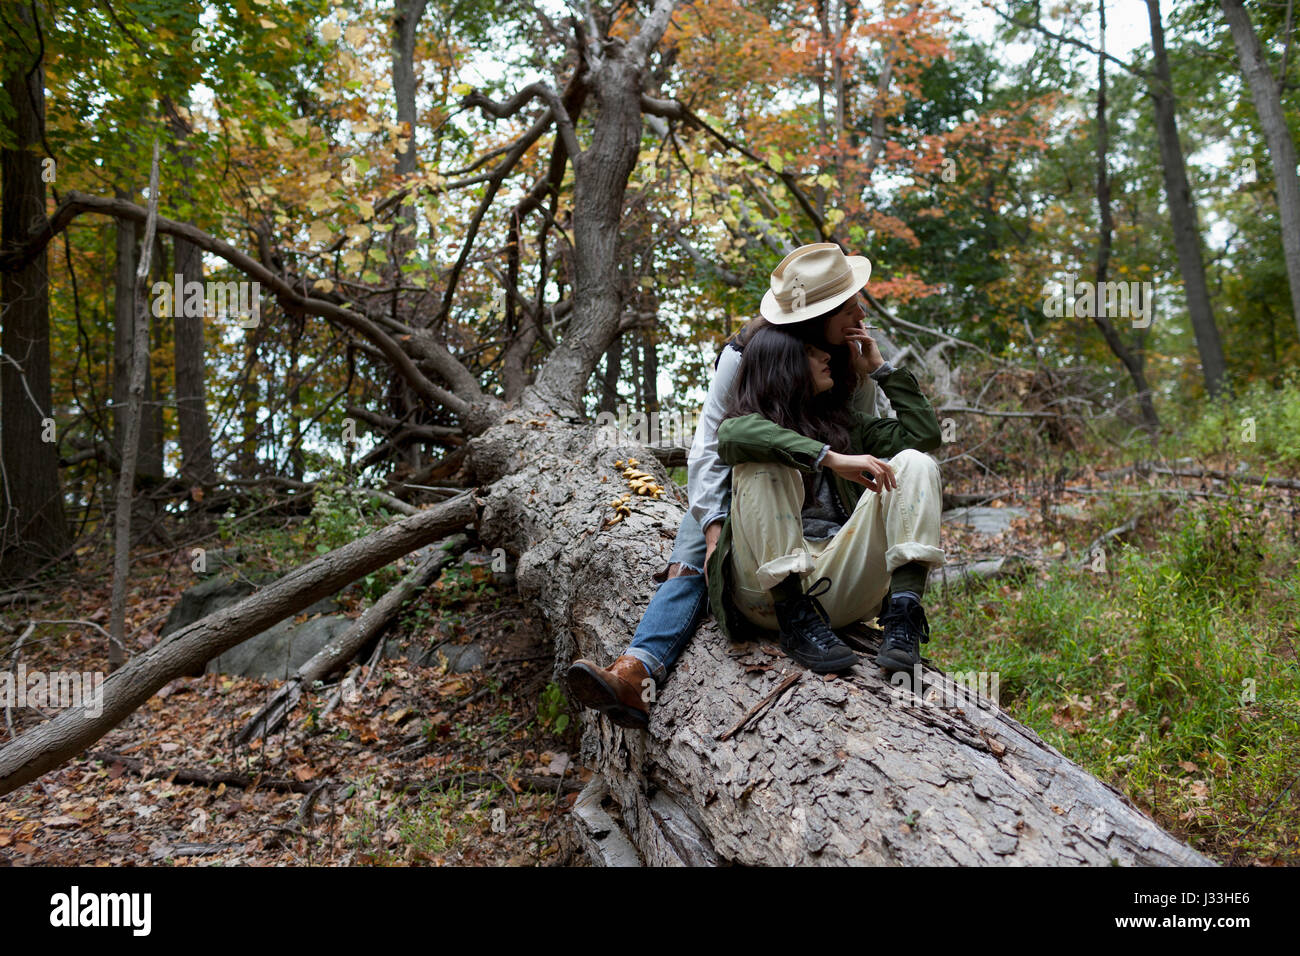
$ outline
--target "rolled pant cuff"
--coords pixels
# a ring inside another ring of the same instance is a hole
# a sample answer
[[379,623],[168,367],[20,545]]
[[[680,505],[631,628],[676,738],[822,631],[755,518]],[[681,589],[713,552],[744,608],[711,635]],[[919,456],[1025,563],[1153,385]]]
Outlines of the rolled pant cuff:
[[917,562],[932,568],[942,567],[946,561],[946,554],[942,549],[914,542],[904,542],[889,548],[886,553],[886,571],[891,573],[901,566],[911,562]]
[[804,549],[771,560],[756,568],[756,578],[759,585],[764,591],[769,591],[788,577],[790,573],[805,574],[814,570],[814,556]]

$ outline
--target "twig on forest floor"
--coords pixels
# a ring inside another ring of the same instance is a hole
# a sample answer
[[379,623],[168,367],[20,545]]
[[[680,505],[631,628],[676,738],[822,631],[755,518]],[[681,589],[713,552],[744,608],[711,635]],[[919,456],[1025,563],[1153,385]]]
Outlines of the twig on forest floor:
[[286,778],[270,778],[255,774],[246,774],[230,771],[216,771],[181,768],[158,768],[146,769],[146,760],[108,751],[98,751],[87,754],[90,759],[103,761],[106,765],[119,764],[127,771],[146,779],[169,779],[176,783],[193,784],[211,786],[223,784],[242,789],[261,788],[307,794],[320,785]]

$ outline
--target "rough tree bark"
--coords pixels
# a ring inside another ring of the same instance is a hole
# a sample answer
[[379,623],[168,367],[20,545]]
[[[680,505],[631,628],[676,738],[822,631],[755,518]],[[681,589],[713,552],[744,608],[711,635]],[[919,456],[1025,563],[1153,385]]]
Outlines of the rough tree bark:
[[[896,700],[899,695],[871,666],[857,666],[846,679],[826,681],[808,674],[750,729],[722,743],[714,739],[777,686],[794,666],[782,656],[766,656],[756,644],[727,646],[711,620],[702,627],[657,696],[648,732],[626,732],[587,712],[584,741],[616,802],[622,826],[645,862],[660,864],[1086,864],[1173,865],[1206,864],[1207,860],[1162,830],[1112,787],[1094,778],[1013,719],[963,701],[956,709]],[[636,445],[602,446],[591,426],[573,426],[552,415],[539,427],[511,415],[471,442],[470,459],[478,480],[492,483],[478,528],[483,541],[518,554],[517,579],[521,594],[546,616],[556,641],[557,675],[579,655],[607,662],[624,649],[655,586],[650,575],[665,565],[685,503],[676,499],[636,499],[632,516],[606,529],[607,501],[624,485],[614,461],[634,456],[667,487],[672,487],[658,462]],[[943,684],[927,666],[925,682]]]
[[[216,476],[212,453],[212,438],[206,405],[204,328],[206,319],[206,305],[202,315],[187,315],[183,309],[173,316],[174,366],[178,435],[182,460],[181,473],[189,481],[201,484],[214,482]],[[178,109],[169,110],[169,122],[173,135],[172,149],[180,161],[180,187],[188,199],[191,187],[190,172],[196,163],[187,143],[191,130],[188,120]],[[173,239],[174,272],[182,284],[181,295],[191,282],[202,285],[204,281],[202,254],[200,248],[180,236]]]
[[[65,519],[58,470],[58,447],[45,422],[53,416],[51,381],[47,257],[43,249],[29,261],[0,277],[0,311],[4,328],[0,340],[0,409],[3,415],[3,444],[0,460],[0,579],[18,580],[64,553],[69,541],[69,529]],[[5,90],[13,113],[6,120],[14,133],[14,145],[0,152],[0,190],[4,199],[0,214],[0,248],[19,244],[32,227],[44,219],[46,199],[44,148],[44,67],[38,55],[32,12],[43,8],[36,4],[12,7],[16,27],[4,31]]]
[[[159,144],[155,138],[151,161],[149,209],[139,263],[133,278],[131,317],[132,326],[128,386],[128,399],[123,418],[119,418],[122,436],[119,450],[121,464],[114,515],[114,555],[110,619],[111,634],[108,652],[109,668],[116,670],[125,660],[125,614],[127,579],[129,568],[134,483],[144,421],[144,400],[148,382],[150,321],[145,285],[149,276],[159,197]],[[120,325],[124,318],[119,312],[117,319]]]
[[[1101,289],[1107,280],[1113,238],[1114,224],[1111,208],[1111,189],[1108,170],[1109,126],[1107,115],[1107,89],[1105,43],[1105,0],[1099,0],[1099,26],[1098,87],[1096,111],[1097,127],[1097,200],[1100,218],[1098,248],[1095,273],[1096,288]],[[1143,424],[1154,440],[1158,433],[1160,424],[1153,402],[1151,389],[1145,378],[1144,361],[1140,337],[1138,347],[1130,350],[1121,337],[1105,309],[1093,309],[1093,318],[1109,348],[1125,367],[1135,387]]]
[[1278,205],[1285,264],[1289,282],[1294,319],[1300,330],[1300,178],[1297,174],[1296,150],[1281,101],[1279,84],[1286,79],[1274,80],[1248,13],[1240,0],[1219,0],[1230,27],[1239,56],[1241,72],[1248,82],[1268,147],[1274,175],[1275,192]]
[[1201,236],[1176,121],[1176,103],[1166,49],[1159,0],[1147,0],[1155,73],[1148,90],[1153,102],[1159,147],[1175,248],[1184,285],[1188,311],[1200,359],[1207,392],[1213,397],[1222,391],[1226,366],[1221,343],[1210,300],[1201,247]]

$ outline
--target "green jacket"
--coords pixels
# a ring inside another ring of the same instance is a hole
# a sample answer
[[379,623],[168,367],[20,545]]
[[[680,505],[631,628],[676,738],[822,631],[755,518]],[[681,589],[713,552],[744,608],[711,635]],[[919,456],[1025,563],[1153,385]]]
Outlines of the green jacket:
[[[898,418],[871,417],[855,409],[849,449],[842,451],[847,454],[868,454],[885,459],[907,448],[931,452],[942,444],[938,418],[910,370],[897,368],[879,382]],[[814,472],[824,443],[779,426],[757,413],[724,420],[717,430],[719,456],[731,466],[744,462],[777,462],[807,473]],[[740,639],[756,627],[736,609],[730,595],[731,569],[732,513],[727,514],[717,545],[707,564],[709,601],[722,633],[732,639]],[[834,474],[835,489],[851,515],[865,487]]]

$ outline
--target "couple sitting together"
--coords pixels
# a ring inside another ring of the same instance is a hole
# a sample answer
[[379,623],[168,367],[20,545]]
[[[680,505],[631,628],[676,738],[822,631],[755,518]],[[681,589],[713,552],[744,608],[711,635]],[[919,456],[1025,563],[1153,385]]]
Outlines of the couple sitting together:
[[[586,659],[575,662],[566,675],[575,698],[624,727],[646,728],[649,702],[710,608],[727,637],[744,641],[756,629],[779,632],[781,648],[816,674],[843,671],[859,660],[833,630],[876,615],[885,635],[875,663],[889,671],[912,671],[930,634],[921,602],[929,569],[945,563],[940,544],[941,487],[938,463],[926,453],[941,446],[939,422],[911,372],[886,363],[863,324],[862,290],[872,269],[865,256],[845,256],[834,243],[816,243],[798,248],[777,265],[757,317],[729,341],[720,354],[688,459],[688,514],[683,518],[667,568],[627,650],[606,669]],[[875,382],[880,384],[898,418],[876,417]]]

